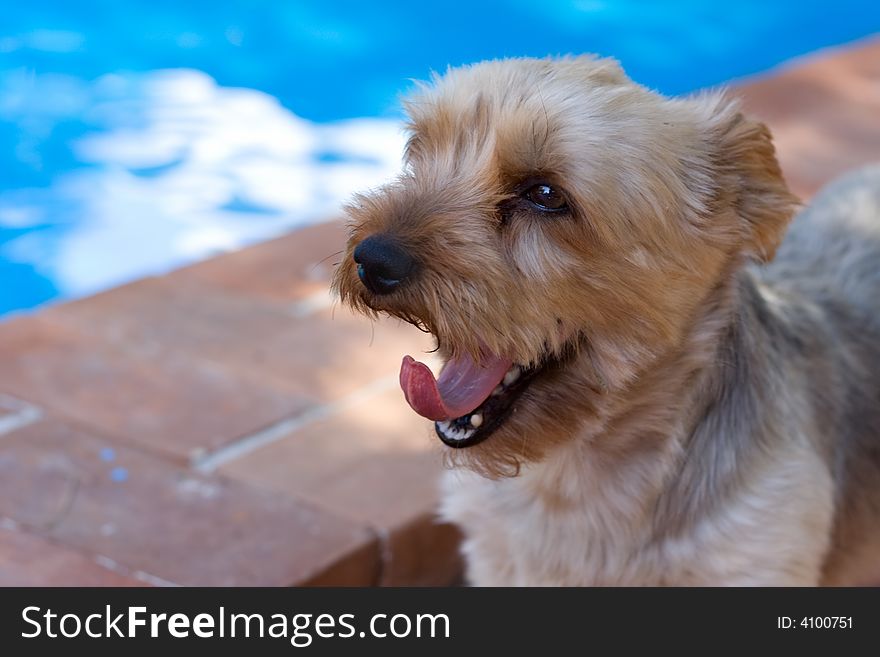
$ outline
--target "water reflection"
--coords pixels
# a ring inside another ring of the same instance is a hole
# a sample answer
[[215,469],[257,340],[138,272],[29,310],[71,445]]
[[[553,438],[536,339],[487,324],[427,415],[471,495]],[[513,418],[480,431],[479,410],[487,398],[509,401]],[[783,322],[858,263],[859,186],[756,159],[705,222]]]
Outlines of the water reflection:
[[[318,124],[303,120],[281,106],[274,97],[251,89],[221,87],[201,71],[175,69],[138,74],[106,75],[90,83],[64,75],[7,74],[0,82],[0,121],[13,128],[0,138],[10,142],[11,154],[0,161],[5,170],[0,201],[0,275],[6,283],[0,292],[0,312],[23,304],[26,289],[44,296],[77,296],[267,238],[298,225],[330,218],[353,192],[381,184],[398,171],[404,140],[399,122],[369,118]],[[43,163],[52,161],[51,172]]]

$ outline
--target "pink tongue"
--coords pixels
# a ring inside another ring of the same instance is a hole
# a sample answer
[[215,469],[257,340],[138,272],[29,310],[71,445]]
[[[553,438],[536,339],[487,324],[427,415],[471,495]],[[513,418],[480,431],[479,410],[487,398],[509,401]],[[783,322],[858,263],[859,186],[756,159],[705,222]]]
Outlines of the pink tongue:
[[427,366],[409,356],[403,358],[400,373],[400,384],[407,401],[417,414],[433,420],[446,420],[465,415],[479,406],[499,383],[512,365],[512,361],[485,352],[479,364],[467,355],[447,361],[438,381]]

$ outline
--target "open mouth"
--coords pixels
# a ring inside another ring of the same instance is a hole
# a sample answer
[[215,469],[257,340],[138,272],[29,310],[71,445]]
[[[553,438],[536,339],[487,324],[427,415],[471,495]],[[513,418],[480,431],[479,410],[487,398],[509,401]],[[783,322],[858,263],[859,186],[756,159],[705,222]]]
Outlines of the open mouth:
[[402,361],[400,383],[409,404],[419,414],[435,421],[435,431],[443,443],[452,448],[463,448],[475,445],[486,439],[507,421],[516,411],[516,402],[536,378],[547,369],[560,364],[560,358],[548,357],[537,366],[524,367],[498,357],[486,354],[478,363],[467,356],[451,359],[444,368],[437,380],[426,366],[407,356]]
[[513,364],[501,382],[479,406],[470,413],[448,420],[435,421],[435,430],[440,440],[449,447],[462,448],[474,445],[486,439],[507,420],[515,410],[515,403],[542,368],[525,368]]

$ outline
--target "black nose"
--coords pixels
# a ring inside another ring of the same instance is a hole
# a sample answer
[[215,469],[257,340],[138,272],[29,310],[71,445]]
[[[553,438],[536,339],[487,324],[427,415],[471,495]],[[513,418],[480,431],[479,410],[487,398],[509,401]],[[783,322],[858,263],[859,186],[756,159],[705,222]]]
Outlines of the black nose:
[[390,293],[396,289],[412,275],[415,269],[416,262],[413,257],[392,238],[383,234],[369,236],[355,248],[353,255],[354,260],[357,264],[358,275],[363,284],[372,292],[379,295]]

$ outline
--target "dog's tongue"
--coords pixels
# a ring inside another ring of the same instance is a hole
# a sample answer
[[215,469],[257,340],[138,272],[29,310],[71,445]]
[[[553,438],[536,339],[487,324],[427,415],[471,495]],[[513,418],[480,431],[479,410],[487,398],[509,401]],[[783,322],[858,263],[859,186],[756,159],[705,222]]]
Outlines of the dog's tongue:
[[435,379],[430,369],[424,364],[407,355],[403,359],[400,372],[400,384],[407,401],[417,414],[433,420],[447,420],[465,415],[478,407],[501,381],[511,366],[512,361],[485,352],[479,363],[466,355],[448,361],[442,371],[439,379]]

